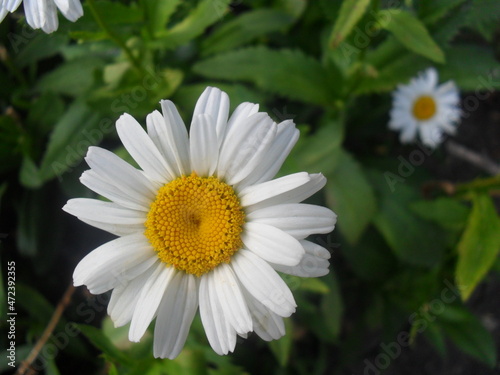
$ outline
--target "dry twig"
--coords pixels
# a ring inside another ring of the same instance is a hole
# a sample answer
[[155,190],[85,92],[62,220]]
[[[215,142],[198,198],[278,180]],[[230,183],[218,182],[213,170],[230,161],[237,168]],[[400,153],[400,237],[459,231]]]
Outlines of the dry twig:
[[[36,359],[55,328],[68,304],[70,303],[72,295],[75,289],[73,285],[70,284],[57,306],[48,324],[43,333],[31,351],[26,359],[22,363],[14,375],[25,375],[29,369],[31,365]],[[32,374],[31,370],[29,373]]]

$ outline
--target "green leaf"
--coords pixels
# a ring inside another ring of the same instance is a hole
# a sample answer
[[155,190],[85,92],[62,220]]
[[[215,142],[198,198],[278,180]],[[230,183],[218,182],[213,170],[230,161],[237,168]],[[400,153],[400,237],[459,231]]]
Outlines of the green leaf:
[[104,65],[101,59],[93,57],[88,57],[72,61],[68,61],[49,73],[43,76],[38,82],[35,89],[39,92],[50,92],[64,94],[72,96],[78,96],[86,92],[92,85],[94,81],[94,71]]
[[113,322],[109,316],[104,318],[102,325],[102,332],[110,341],[115,347],[121,350],[126,350],[131,348],[133,344],[128,338],[128,334],[130,326],[128,324],[120,327],[115,327]]
[[448,14],[450,10],[458,6],[467,0],[446,0],[442,1],[430,0],[424,0],[419,2],[418,13],[419,18],[426,24],[430,25],[435,23],[444,17]]
[[472,181],[459,184],[456,185],[456,193],[461,196],[470,197],[470,193],[487,193],[487,194],[496,190],[500,190],[500,175],[486,178],[479,178]]
[[351,245],[348,243],[342,243],[342,253],[355,275],[360,279],[369,281],[386,279],[390,275],[392,275],[397,266],[397,260],[391,250],[387,245],[382,236],[374,227],[368,227],[365,233],[355,245]]
[[500,89],[500,80],[498,76],[495,72],[498,68],[499,64],[490,48],[485,47],[478,45],[458,45],[446,50],[446,54],[448,58],[447,66],[439,69],[440,81],[453,80],[461,90],[475,91],[478,97],[490,96],[496,90]]
[[38,135],[44,136],[52,129],[54,125],[63,114],[65,109],[65,105],[63,100],[60,95],[58,95],[51,93],[44,93],[35,99],[33,103],[31,103],[28,114],[27,122],[30,128],[30,133]]
[[170,18],[182,1],[178,0],[163,1],[153,0],[142,0],[142,3],[145,10],[145,16],[146,24],[150,32],[153,36],[165,29]]
[[44,368],[46,375],[60,375],[60,373],[59,369],[58,369],[54,358],[46,358],[42,357],[45,364]]
[[301,0],[276,0],[273,5],[277,10],[281,10],[292,16],[293,18],[298,19],[304,12],[307,7],[308,3]]
[[92,326],[80,324],[74,324],[92,343],[95,346],[100,350],[107,356],[112,359],[116,360],[118,362],[129,366],[132,362],[131,358],[116,348],[100,329]]
[[329,174],[333,172],[337,166],[342,150],[340,146],[344,138],[344,124],[341,118],[327,120],[328,122],[321,126],[320,129],[313,134],[308,136],[302,136],[297,144],[292,150],[280,171],[280,175],[295,173],[299,170],[306,170],[310,173],[318,173]]
[[48,35],[40,31],[29,30],[30,32],[26,34],[9,34],[9,38],[13,49],[16,54],[14,61],[17,67],[21,69],[40,60],[54,55],[60,52],[61,48],[67,44],[69,40],[67,36],[57,33]]
[[407,51],[403,51],[398,57],[387,63],[383,64],[382,68],[373,70],[371,75],[365,75],[363,79],[355,89],[356,94],[376,93],[392,91],[397,85],[410,80],[416,73],[425,69],[428,65],[428,61],[422,57],[407,53],[404,53]]
[[[445,332],[451,339],[455,345],[468,354],[474,357],[493,368],[496,363],[496,348],[491,334],[483,325],[479,319],[462,307],[460,308],[453,306],[447,306],[445,311],[451,308],[457,311],[454,314],[455,320],[447,320],[446,315],[440,316],[438,322]],[[459,321],[455,318],[460,316]]]
[[37,322],[41,326],[45,326],[50,320],[54,310],[54,308],[40,292],[29,286],[17,283],[16,288],[16,308],[21,308],[27,312],[32,322]]
[[340,154],[337,167],[333,173],[327,174],[326,196],[328,204],[335,212],[338,216],[339,230],[346,238],[349,243],[353,244],[357,242],[376,213],[376,200],[371,186],[358,162],[347,152],[343,151]]
[[[442,356],[445,356],[446,352],[446,346],[445,335],[442,329],[436,324],[432,322],[428,326],[424,333],[426,337],[433,345]],[[412,326],[412,330],[414,328],[418,326]]]
[[191,350],[188,348],[184,348],[177,358],[173,360],[160,362],[157,367],[161,371],[158,371],[158,375],[166,373],[171,374],[207,375],[208,373],[208,364],[202,350]]
[[432,34],[434,39],[439,45],[443,46],[448,46],[452,45],[455,38],[463,28],[467,21],[468,17],[467,4],[462,7],[458,7],[454,8],[443,18],[439,20],[436,24],[432,25]]
[[25,156],[22,162],[19,176],[19,180],[22,185],[28,188],[38,188],[43,185],[43,180],[41,176],[38,168],[34,162],[29,156]]
[[281,367],[286,367],[289,361],[292,347],[293,339],[293,325],[291,319],[284,319],[286,334],[281,338],[277,340],[269,341],[268,345]]
[[296,279],[300,279],[300,289],[302,290],[320,294],[328,294],[330,290],[329,289],[328,285],[326,285],[323,281],[318,278],[298,278]]
[[335,22],[334,27],[329,39],[329,43],[330,47],[335,48],[347,37],[354,27],[364,14],[371,0],[343,0],[338,16]]
[[260,36],[267,34],[271,32],[283,30],[292,24],[294,18],[285,12],[269,9],[260,9],[243,13],[242,15],[229,22],[223,24],[210,35],[202,41],[202,55],[209,55],[223,51],[229,50],[247,43]]
[[330,292],[324,296],[320,306],[321,312],[326,329],[330,338],[336,338],[340,335],[342,326],[342,319],[344,308],[340,287],[337,279],[332,270],[328,275],[323,278]]
[[456,281],[460,288],[461,294],[464,300],[468,299],[476,287],[486,275],[494,263],[500,249],[500,221],[497,215],[495,207],[490,197],[486,194],[477,194],[473,196],[473,207],[465,230],[461,238],[457,248],[458,252],[458,261],[456,271]]
[[386,9],[378,12],[377,16],[383,28],[389,30],[406,48],[431,60],[440,63],[445,63],[445,58],[444,53],[431,37],[425,26],[414,16],[408,12],[396,9]]
[[[61,225],[61,218],[63,214],[61,210],[62,201],[56,200],[53,186],[46,185],[36,190],[23,189],[21,199],[17,206],[17,231],[16,236],[17,244],[20,254],[31,259],[36,275],[43,275],[53,264],[58,258],[58,253],[61,249],[60,245],[62,236],[62,230],[53,230]],[[50,216],[50,220],[46,219]]]
[[[119,25],[124,25],[137,24],[143,20],[143,13],[141,8],[137,7],[136,2],[129,5],[121,4],[123,3],[107,0],[95,1],[93,5],[99,14],[105,17],[106,24],[115,27]],[[77,23],[74,27],[73,24],[68,25],[68,31],[71,37],[75,31],[79,32],[84,31],[101,33],[101,28],[96,22],[89,5],[85,2],[83,5],[83,16],[79,18]]]
[[498,27],[500,20],[500,3],[495,0],[474,0],[467,12],[467,21],[466,25],[480,33],[487,41],[492,42],[494,34]]
[[411,203],[419,199],[418,193],[410,187],[405,185],[399,186],[396,192],[392,192],[384,178],[383,173],[373,171],[371,175],[381,199],[378,212],[374,219],[375,226],[385,239],[394,253],[401,261],[411,265],[429,267],[436,265],[441,260],[444,249],[445,239],[442,231],[433,224],[421,219],[412,212],[410,208]]
[[329,82],[328,74],[323,67],[317,60],[298,51],[284,50],[273,50],[260,46],[245,48],[217,55],[202,61],[194,65],[193,70],[197,73],[209,78],[214,78],[228,80],[239,80],[251,82],[263,90],[281,95],[289,98],[320,105],[331,105],[333,98],[331,86],[334,82]]
[[98,128],[98,115],[92,112],[83,101],[75,101],[68,109],[55,126],[48,143],[46,152],[43,158],[40,168],[40,177],[44,182],[56,176],[60,177],[64,172],[80,163],[89,146],[96,145],[103,139],[104,135],[110,132],[114,129],[112,125],[107,122],[101,122]]
[[159,33],[159,38],[153,45],[154,47],[172,49],[188,42],[203,33],[205,29],[219,20],[224,16],[228,8],[229,0],[201,0],[195,9],[189,12],[189,15],[170,29],[162,33]]
[[10,116],[0,116],[0,173],[1,173],[14,169],[19,165],[23,153],[27,153],[31,151],[29,144],[29,139],[27,134],[23,128]]
[[410,207],[417,215],[426,220],[434,222],[444,228],[456,231],[462,230],[466,223],[470,210],[470,209],[463,204],[452,198],[441,197],[431,201],[427,200],[424,200],[413,202]]

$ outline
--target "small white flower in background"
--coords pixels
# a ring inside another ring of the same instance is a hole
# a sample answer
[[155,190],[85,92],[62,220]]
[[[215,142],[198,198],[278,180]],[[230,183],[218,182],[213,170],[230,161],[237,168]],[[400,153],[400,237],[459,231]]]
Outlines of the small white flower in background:
[[433,149],[442,142],[444,133],[454,134],[461,112],[458,106],[460,101],[459,92],[454,82],[451,81],[438,85],[438,74],[434,68],[429,68],[424,72],[420,73],[418,77],[414,78],[406,85],[400,85],[393,93],[393,104],[390,114],[389,129],[400,131],[400,142],[405,143],[415,141],[418,132],[422,143]]
[[[58,29],[58,24],[57,7],[63,13],[64,17],[73,22],[74,22],[84,14],[80,0],[24,0],[24,10],[27,23],[34,29],[41,29],[47,33],[51,33]],[[13,12],[18,8],[22,1],[23,0],[0,0],[0,21],[4,19],[8,12]]]
[[75,286],[86,285],[91,293],[98,294],[113,289],[107,312],[117,327],[130,323],[129,340],[138,342],[155,316],[154,357],[175,358],[182,349],[198,307],[206,334],[213,349],[220,355],[234,351],[237,335],[244,337],[253,330],[264,340],[278,339],[285,334],[283,317],[289,317],[297,308],[291,291],[276,271],[303,277],[318,277],[328,274],[330,254],[326,249],[305,239],[308,235],[333,231],[337,216],[325,207],[299,203],[321,189],[327,183],[323,175],[303,172],[273,179],[299,137],[294,121],[286,120],[277,125],[266,113],[258,112],[258,104],[241,103],[229,118],[229,100],[227,94],[209,86],[197,101],[189,133],[172,101],[161,101],[162,113],[156,110],[146,117],[147,131],[129,114],[122,115],[115,126],[122,143],[141,169],[136,169],[109,151],[96,147],[90,147],[86,159],[91,169],[83,173],[81,183],[111,201],[79,198],[69,200],[64,209],[86,223],[120,236],[94,250],[79,263],[73,274]]

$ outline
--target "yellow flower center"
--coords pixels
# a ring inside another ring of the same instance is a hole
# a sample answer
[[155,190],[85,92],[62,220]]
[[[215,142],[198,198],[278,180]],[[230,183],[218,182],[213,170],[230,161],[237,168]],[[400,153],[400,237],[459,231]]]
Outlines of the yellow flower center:
[[415,117],[419,120],[426,120],[434,116],[436,112],[436,103],[434,99],[430,96],[421,96],[414,102],[413,109],[413,113]]
[[241,248],[242,243],[240,237],[244,220],[244,213],[241,207],[237,196],[232,187],[214,177],[198,177],[194,172],[191,176],[178,178],[166,184],[160,188],[147,216],[145,234],[162,261],[178,269],[197,276],[207,273],[223,262],[228,263],[232,255]]

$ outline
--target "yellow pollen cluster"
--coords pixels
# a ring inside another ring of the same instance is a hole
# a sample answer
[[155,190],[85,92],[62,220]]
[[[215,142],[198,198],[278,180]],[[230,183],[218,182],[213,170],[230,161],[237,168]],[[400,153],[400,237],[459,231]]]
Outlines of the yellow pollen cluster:
[[413,109],[413,113],[415,117],[419,120],[426,120],[434,116],[436,112],[436,103],[434,99],[430,96],[421,96],[414,102]]
[[180,177],[168,183],[159,189],[155,200],[151,205],[145,225],[145,234],[162,261],[178,269],[197,276],[207,273],[223,262],[228,263],[232,255],[241,248],[242,243],[240,237],[244,220],[244,214],[237,197],[232,187],[214,177],[199,177],[194,173],[190,176]]

